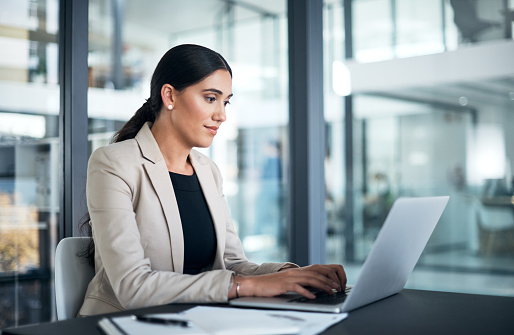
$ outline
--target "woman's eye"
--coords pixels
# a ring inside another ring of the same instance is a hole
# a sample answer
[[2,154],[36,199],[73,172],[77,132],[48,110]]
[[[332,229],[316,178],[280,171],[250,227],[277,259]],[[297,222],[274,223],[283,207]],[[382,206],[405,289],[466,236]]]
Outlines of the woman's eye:
[[228,106],[226,105],[230,104],[230,101],[224,101],[224,106]]
[[212,103],[216,101],[216,98],[214,97],[207,97],[205,98],[207,102]]

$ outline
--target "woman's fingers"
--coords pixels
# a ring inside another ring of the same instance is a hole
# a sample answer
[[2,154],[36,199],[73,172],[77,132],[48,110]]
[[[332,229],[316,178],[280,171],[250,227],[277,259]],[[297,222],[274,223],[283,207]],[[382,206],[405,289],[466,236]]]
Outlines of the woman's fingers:
[[334,276],[338,279],[336,279],[338,283],[340,283],[341,288],[344,288],[346,286],[347,280],[346,274],[342,265],[336,264],[335,264],[324,265],[334,271]]
[[314,299],[316,297],[315,294],[314,294],[302,286],[300,285],[296,285],[294,289],[291,291],[301,294],[301,295],[310,299]]
[[331,266],[323,266],[327,269],[329,269],[329,278],[337,284],[337,287],[334,288],[341,292],[342,286],[342,284],[337,272],[338,271]]
[[[298,284],[303,287],[308,286],[317,289],[322,290],[330,294],[333,293],[332,289],[336,289],[339,287],[339,283],[333,280],[325,274],[315,271],[307,269],[297,269],[296,271],[292,271],[289,273],[290,279],[290,284]],[[293,290],[305,296],[305,294],[303,294],[296,289]]]
[[347,279],[347,278],[346,274],[342,265],[336,265],[338,264],[334,265],[336,269],[339,280],[343,289],[346,287]]
[[310,287],[324,291],[332,295],[334,289],[339,291],[343,290],[346,284],[346,275],[342,266],[334,264],[329,265],[314,265],[301,268],[290,269],[272,274],[247,277],[242,278],[241,283],[240,294],[259,296],[273,296],[289,292],[296,292],[308,298],[312,299],[316,296],[305,287]]
[[[314,265],[300,268],[305,271],[312,271],[320,274],[330,279],[332,283],[331,287],[339,291],[343,288],[346,283],[346,277],[343,269],[342,274],[344,276],[344,280],[341,280],[340,274],[338,271],[337,265]],[[342,265],[341,268],[342,271]]]

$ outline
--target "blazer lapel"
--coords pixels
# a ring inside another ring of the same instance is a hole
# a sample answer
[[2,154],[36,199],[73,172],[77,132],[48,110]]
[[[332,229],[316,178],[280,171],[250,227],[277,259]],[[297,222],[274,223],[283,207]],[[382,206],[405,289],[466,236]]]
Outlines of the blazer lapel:
[[150,130],[150,124],[146,123],[137,135],[136,139],[141,149],[142,155],[147,161],[142,163],[158,197],[165,216],[170,236],[173,271],[183,273],[184,247],[183,234],[181,221],[178,206],[173,188],[165,162],[161,152]]
[[191,162],[196,172],[212,218],[217,238],[217,252],[213,267],[219,269],[224,268],[223,255],[224,254],[226,226],[226,219],[223,210],[224,205],[218,192],[218,188],[215,182],[212,171],[206,158],[200,155],[193,150],[190,155]]

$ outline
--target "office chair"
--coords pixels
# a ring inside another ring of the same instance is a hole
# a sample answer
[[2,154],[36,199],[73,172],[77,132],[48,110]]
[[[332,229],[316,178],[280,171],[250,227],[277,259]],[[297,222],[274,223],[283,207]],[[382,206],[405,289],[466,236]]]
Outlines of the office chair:
[[74,318],[83,303],[87,287],[95,273],[94,267],[89,263],[87,259],[79,257],[77,254],[85,249],[89,243],[90,237],[71,237],[62,239],[58,244],[55,255],[55,290],[57,314],[58,320],[64,320]]
[[510,205],[503,206],[485,205],[479,202],[477,208],[477,220],[479,231],[480,247],[480,251],[485,254],[488,255],[496,253],[514,253],[514,208]]
[[479,34],[488,29],[493,28],[500,28],[501,24],[498,22],[484,20],[479,18],[476,5],[476,0],[450,0],[450,3],[454,11],[454,21],[461,34],[462,41],[477,42]]

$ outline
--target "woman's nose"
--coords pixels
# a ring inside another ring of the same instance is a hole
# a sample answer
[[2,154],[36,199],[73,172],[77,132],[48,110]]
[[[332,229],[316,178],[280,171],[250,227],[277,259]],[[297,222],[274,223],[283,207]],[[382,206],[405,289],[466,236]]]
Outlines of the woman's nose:
[[213,119],[216,121],[222,122],[226,121],[227,117],[226,116],[226,108],[224,104],[222,103],[217,109],[214,115],[213,114]]

